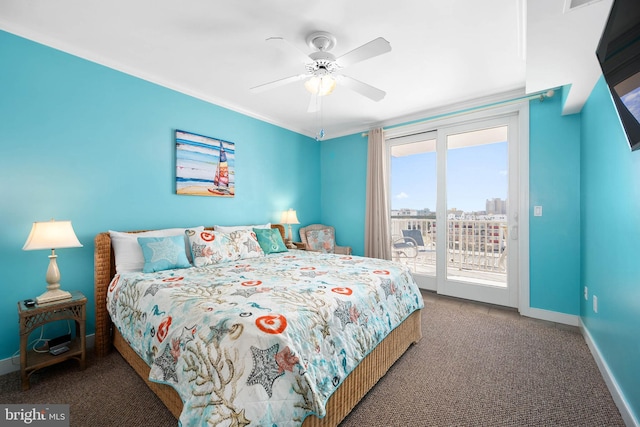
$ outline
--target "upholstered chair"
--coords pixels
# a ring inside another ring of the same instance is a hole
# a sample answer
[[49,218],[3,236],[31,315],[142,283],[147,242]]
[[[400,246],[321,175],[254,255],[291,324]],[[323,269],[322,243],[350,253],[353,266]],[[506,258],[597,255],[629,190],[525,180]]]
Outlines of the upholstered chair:
[[353,252],[350,246],[340,246],[336,245],[335,230],[333,226],[318,224],[314,224],[300,228],[299,230],[301,241],[304,245],[306,250],[313,251],[349,255]]

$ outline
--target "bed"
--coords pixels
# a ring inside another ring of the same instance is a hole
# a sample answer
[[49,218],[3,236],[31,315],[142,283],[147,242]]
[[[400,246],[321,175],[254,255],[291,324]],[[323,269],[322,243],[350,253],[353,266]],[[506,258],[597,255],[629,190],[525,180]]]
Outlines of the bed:
[[[96,356],[103,356],[115,347],[183,425],[195,425],[206,421],[214,425],[262,425],[267,422],[278,425],[335,426],[344,418],[408,348],[422,337],[420,317],[423,304],[419,290],[405,267],[390,261],[296,250],[190,268],[143,273],[117,273],[111,234],[105,231],[95,237]],[[184,312],[186,320],[178,320],[178,314],[166,314],[170,308]],[[285,228],[275,223],[272,228],[283,240]],[[292,415],[284,415],[284,406],[292,406]],[[173,307],[178,301],[188,304],[180,308]],[[110,311],[124,319],[112,320]],[[145,296],[134,303],[132,295]],[[214,231],[203,227],[205,236]]]

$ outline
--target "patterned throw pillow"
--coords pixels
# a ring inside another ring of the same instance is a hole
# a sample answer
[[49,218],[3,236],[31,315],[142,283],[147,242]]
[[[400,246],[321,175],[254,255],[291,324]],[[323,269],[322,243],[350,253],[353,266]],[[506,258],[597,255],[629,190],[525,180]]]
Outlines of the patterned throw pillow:
[[200,231],[191,229],[187,229],[185,233],[189,241],[189,245],[195,267],[200,267],[223,262],[236,260],[238,258],[237,253],[234,248],[230,243],[229,235],[224,233],[206,230]]
[[258,242],[260,246],[265,254],[284,252],[289,250],[287,248],[278,229],[262,229],[254,228],[253,230],[257,236]]
[[242,259],[260,257],[264,256],[264,253],[258,242],[256,234],[251,230],[237,230],[228,234],[230,240],[230,244],[234,247],[237,254],[237,259]]
[[144,260],[143,272],[147,273],[173,269],[192,267],[186,255],[184,243],[184,236],[180,236],[157,237],[138,237],[137,240],[142,249]]
[[320,230],[310,230],[306,232],[307,238],[307,242],[308,250],[321,252],[326,253],[335,253],[335,240],[333,231],[330,229],[322,229]]

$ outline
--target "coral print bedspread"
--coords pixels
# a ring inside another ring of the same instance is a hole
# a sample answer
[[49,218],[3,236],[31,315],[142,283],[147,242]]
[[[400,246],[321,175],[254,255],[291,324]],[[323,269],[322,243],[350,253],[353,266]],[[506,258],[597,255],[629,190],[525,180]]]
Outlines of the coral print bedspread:
[[423,302],[418,288],[405,267],[386,261],[361,257],[291,251],[236,262],[153,273],[124,273],[116,276],[110,284],[108,295],[108,308],[115,324],[132,347],[151,367],[150,380],[174,386],[185,404],[180,419],[182,426],[218,425],[223,426],[298,426],[308,414],[325,415],[325,405],[329,397],[361,360],[391,331],[414,311],[423,307]]

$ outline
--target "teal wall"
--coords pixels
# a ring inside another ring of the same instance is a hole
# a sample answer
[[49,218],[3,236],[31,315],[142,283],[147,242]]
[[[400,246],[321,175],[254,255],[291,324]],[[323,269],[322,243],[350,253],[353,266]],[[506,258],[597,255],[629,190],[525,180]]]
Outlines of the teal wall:
[[[16,302],[44,293],[48,251],[21,251],[33,222],[52,219],[71,220],[83,247],[57,250],[63,289],[83,291],[88,297],[88,333],[94,332],[93,267],[93,239],[97,233],[110,229],[125,230],[182,226],[279,222],[281,211],[293,206],[301,219],[320,219],[320,146],[312,139],[283,129],[0,31],[0,219],[0,259],[2,274],[0,281],[0,360],[9,357],[19,348]],[[175,195],[175,128],[236,142],[236,198],[222,198]]]
[[[581,190],[582,254],[582,285],[589,288],[589,301],[580,298],[582,321],[614,376],[638,423],[640,419],[640,152],[631,152],[622,129],[606,86],[601,78],[582,111],[582,148],[581,152],[582,178]],[[598,297],[598,314],[593,311],[593,295]]]
[[[530,102],[530,271],[530,303],[531,307],[575,315],[579,315],[580,261],[580,115],[561,116],[562,96],[556,96],[541,102],[537,99]],[[364,251],[364,224],[366,181],[367,138],[358,134],[322,142],[322,210],[323,220],[336,226],[341,238],[354,249],[355,254],[362,255]],[[543,217],[533,217],[533,205],[543,205]]]
[[368,139],[360,134],[357,134],[321,142],[321,191],[322,223],[333,225],[336,229],[336,240],[339,245],[351,246],[354,255],[364,256],[364,227],[366,192],[367,149]]
[[[542,102],[535,100],[530,101],[529,180],[529,198],[530,210],[529,214],[530,284],[530,307],[575,315],[579,315],[580,267],[580,114],[561,116],[563,94],[557,94],[551,98],[547,98]],[[543,207],[543,215],[538,217],[533,216],[533,208],[538,205]]]

